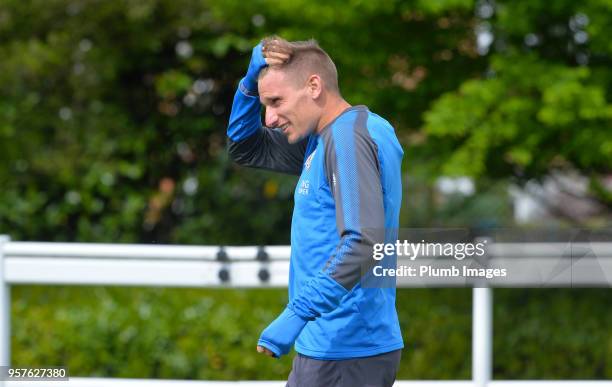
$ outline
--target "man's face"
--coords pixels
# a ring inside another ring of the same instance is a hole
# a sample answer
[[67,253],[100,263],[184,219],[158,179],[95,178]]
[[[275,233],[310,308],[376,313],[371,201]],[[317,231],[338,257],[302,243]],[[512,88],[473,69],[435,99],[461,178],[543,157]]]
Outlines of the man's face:
[[265,125],[269,127],[276,127],[281,128],[289,143],[295,143],[304,138],[316,128],[320,117],[320,113],[317,106],[308,90],[306,84],[302,85],[296,84],[296,81],[289,78],[286,73],[281,70],[270,68],[264,76],[259,80],[258,85],[260,99],[265,108]]

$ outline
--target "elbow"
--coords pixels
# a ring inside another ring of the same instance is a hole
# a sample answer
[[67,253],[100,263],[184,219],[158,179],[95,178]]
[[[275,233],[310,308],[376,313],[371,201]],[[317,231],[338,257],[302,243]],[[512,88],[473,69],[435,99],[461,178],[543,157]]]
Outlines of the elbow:
[[240,142],[234,141],[230,138],[228,141],[228,152],[233,161],[242,166],[250,166],[250,160],[249,153],[242,147]]
[[256,133],[237,139],[228,134],[228,153],[235,162],[243,166],[254,166],[254,164],[260,156],[262,152],[261,147],[261,138]]
[[228,143],[227,147],[228,153],[230,156],[232,160],[240,164],[243,158],[243,153],[239,151],[239,147],[237,143],[230,138],[228,138]]

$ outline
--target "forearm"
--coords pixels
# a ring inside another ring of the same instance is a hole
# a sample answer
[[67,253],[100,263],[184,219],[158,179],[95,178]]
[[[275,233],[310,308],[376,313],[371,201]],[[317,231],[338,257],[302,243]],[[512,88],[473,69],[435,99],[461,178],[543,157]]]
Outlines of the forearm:
[[[303,286],[299,293],[292,300],[278,318],[263,331],[258,344],[267,348],[277,357],[287,354],[295,341],[308,322],[317,319],[322,315],[330,312],[338,308],[350,292],[361,276],[361,268],[367,258],[360,255],[357,261],[351,263],[343,268],[337,268],[338,263],[333,261],[323,270]],[[349,247],[351,243],[362,243],[357,240],[351,242],[341,241],[340,245],[348,246],[351,251],[363,251],[361,247]],[[357,254],[349,254],[343,257],[351,261]],[[346,275],[342,278],[335,278],[339,271]],[[331,260],[344,258],[336,255]],[[346,273],[347,269],[351,273]]]
[[361,232],[352,231],[344,233],[338,244],[335,252],[326,264],[324,269],[302,286],[301,290],[293,299],[289,305],[298,315],[305,319],[315,319],[324,314],[331,312],[340,306],[344,299],[361,280],[372,260],[373,240],[380,237],[378,230],[374,234],[369,230]]
[[241,80],[238,88],[235,93],[227,129],[227,136],[231,141],[238,142],[247,138],[257,133],[262,126],[260,114],[261,112],[261,105],[257,96],[245,94],[248,92],[243,85],[243,80]]

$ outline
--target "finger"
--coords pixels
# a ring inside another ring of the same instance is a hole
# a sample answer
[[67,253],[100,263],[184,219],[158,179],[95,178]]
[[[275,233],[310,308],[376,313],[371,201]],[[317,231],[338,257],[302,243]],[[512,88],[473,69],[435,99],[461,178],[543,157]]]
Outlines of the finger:
[[290,60],[290,56],[289,56],[285,54],[273,54],[275,55],[270,55],[263,57],[267,60],[272,60],[281,62],[287,62]]
[[266,64],[269,66],[279,66],[284,64],[285,62],[285,61],[274,59],[266,59]]
[[272,58],[265,58],[266,63],[271,64],[280,64],[287,63],[288,61],[288,59],[282,58],[274,57]]
[[259,353],[263,353],[268,356],[273,357],[274,357],[273,351],[272,353],[269,349],[268,349],[264,347],[258,345],[257,348],[257,352]]
[[269,41],[271,42],[267,42],[261,47],[264,52],[269,51],[267,52],[273,51],[289,54],[293,53],[291,48],[285,44],[281,44],[277,41]]
[[270,62],[274,62],[276,64],[280,64],[289,62],[289,58],[288,56],[280,55],[275,55],[271,56],[265,57],[266,63],[270,64]]
[[270,58],[285,60],[287,60],[291,57],[290,56],[289,54],[274,52],[269,52],[263,57]]
[[281,46],[277,46],[271,45],[273,46],[265,46],[262,50],[262,51],[267,52],[275,52],[287,54],[292,54],[293,52],[293,50],[289,48],[286,48]]
[[262,51],[262,55],[265,57],[274,57],[272,56],[281,57],[290,57],[292,54],[284,52],[272,50],[265,50],[267,51]]

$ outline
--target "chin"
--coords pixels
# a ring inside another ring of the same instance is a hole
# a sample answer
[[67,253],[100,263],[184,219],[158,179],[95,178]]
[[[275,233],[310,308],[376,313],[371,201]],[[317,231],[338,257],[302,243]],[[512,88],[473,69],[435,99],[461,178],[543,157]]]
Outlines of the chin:
[[302,134],[294,132],[290,132],[292,133],[287,134],[287,139],[290,144],[294,144],[299,142],[308,136],[309,133],[302,133]]
[[293,132],[292,133],[288,133],[286,136],[287,140],[290,144],[294,144],[300,141],[301,140],[301,136]]
[[287,138],[287,139],[290,144],[294,144],[300,141],[302,139],[298,136],[294,135],[289,135]]

